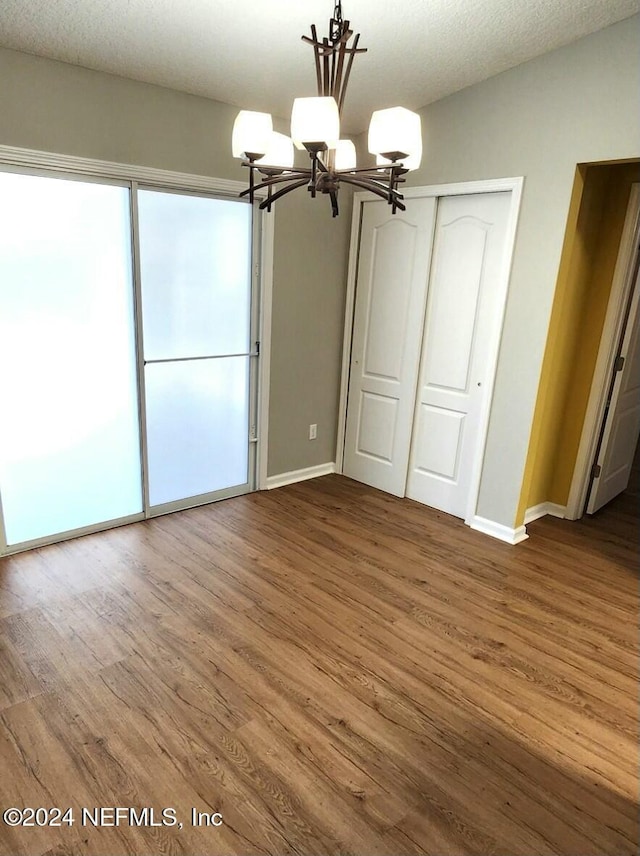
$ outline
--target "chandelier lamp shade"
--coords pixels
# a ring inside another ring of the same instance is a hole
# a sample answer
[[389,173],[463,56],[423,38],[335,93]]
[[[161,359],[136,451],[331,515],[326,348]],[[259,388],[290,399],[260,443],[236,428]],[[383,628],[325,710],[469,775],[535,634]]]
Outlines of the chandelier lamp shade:
[[[351,139],[340,139],[340,122],[354,57],[368,49],[358,47],[360,36],[352,32],[349,20],[343,20],[341,2],[337,2],[329,25],[329,35],[319,41],[315,25],[311,25],[311,37],[303,36],[303,41],[313,45],[318,96],[295,98],[291,118],[291,137],[274,131],[271,114],[241,110],[234,122],[231,151],[249,170],[249,185],[241,194],[254,203],[256,191],[267,191],[258,207],[271,211],[272,204],[291,191],[306,187],[313,199],[318,194],[328,194],[334,218],[338,213],[338,189],[342,181],[386,199],[394,213],[405,208],[399,187],[408,171],[419,167],[422,154],[421,124],[419,115],[402,107],[375,110],[371,118],[368,135],[368,150],[377,159],[374,167],[357,168],[355,147]],[[307,151],[311,164],[302,167],[294,166],[295,149]]]

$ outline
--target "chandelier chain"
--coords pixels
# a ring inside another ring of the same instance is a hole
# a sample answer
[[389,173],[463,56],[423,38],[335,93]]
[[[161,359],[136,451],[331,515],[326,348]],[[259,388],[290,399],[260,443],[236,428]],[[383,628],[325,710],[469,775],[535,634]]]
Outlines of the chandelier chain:
[[333,16],[331,22],[330,39],[334,44],[340,40],[344,32],[344,24],[342,12],[341,0],[337,0],[339,1],[335,4]]

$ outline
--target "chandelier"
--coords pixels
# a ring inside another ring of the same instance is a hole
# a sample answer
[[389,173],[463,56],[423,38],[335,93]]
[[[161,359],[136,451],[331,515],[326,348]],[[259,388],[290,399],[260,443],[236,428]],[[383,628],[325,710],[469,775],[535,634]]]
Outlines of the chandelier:
[[[356,34],[351,45],[352,32],[349,20],[343,20],[341,4],[338,0],[329,23],[329,35],[319,41],[315,25],[311,25],[311,38],[302,35],[302,40],[313,46],[318,97],[295,98],[291,119],[291,138],[274,131],[271,114],[241,110],[234,123],[232,141],[233,156],[243,159],[243,166],[249,168],[249,187],[240,193],[253,203],[257,191],[266,190],[266,195],[258,207],[271,211],[272,204],[289,192],[306,186],[313,199],[319,193],[328,194],[334,218],[338,213],[338,192],[341,181],[371,192],[387,200],[394,212],[406,209],[398,186],[405,181],[404,174],[419,166],[422,153],[420,116],[402,107],[397,107],[375,111],[371,118],[368,135],[368,150],[376,156],[376,167],[356,168],[356,148],[351,140],[340,138],[340,120],[354,57],[368,49],[358,47],[360,35]],[[307,167],[294,166],[294,144],[297,149],[307,151],[311,162]]]

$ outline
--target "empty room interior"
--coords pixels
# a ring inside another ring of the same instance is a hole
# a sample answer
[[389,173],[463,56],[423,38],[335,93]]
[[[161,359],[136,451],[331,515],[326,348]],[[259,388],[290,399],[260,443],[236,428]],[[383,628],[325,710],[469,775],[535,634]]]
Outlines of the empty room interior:
[[640,0],[436,0],[391,6],[380,1],[122,0],[0,2],[0,856],[325,856],[633,856],[639,852],[638,589],[640,532]]

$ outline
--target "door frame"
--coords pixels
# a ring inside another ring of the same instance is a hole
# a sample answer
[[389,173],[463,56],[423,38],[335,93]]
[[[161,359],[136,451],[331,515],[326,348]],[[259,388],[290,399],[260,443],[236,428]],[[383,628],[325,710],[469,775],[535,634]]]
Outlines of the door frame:
[[590,475],[595,456],[602,424],[604,419],[610,380],[613,374],[615,360],[624,330],[626,311],[634,281],[634,266],[640,240],[640,182],[632,185],[605,318],[575,465],[565,515],[565,519],[576,520],[583,516],[590,482]]
[[[125,182],[131,191],[133,213],[136,184],[158,189],[210,194],[220,198],[236,199],[246,186],[243,182],[209,176],[178,172],[131,164],[126,164],[10,146],[0,145],[0,167],[26,174],[31,170],[54,177],[104,182]],[[258,204],[266,194],[256,192],[257,203],[253,205],[252,228],[252,287],[255,291],[258,317],[255,327],[257,340],[260,344],[258,355],[256,401],[251,403],[250,411],[256,416],[250,427],[252,443],[256,445],[256,460],[250,490],[258,490],[267,488],[268,431],[274,239],[275,230],[274,215],[259,211]],[[122,524],[145,519],[145,512],[120,520],[110,521],[21,544],[18,548],[7,547],[3,530],[0,504],[0,555],[6,555],[108,529]],[[139,325],[139,307],[136,303],[136,325]],[[143,392],[139,384],[138,395]],[[145,433],[141,424],[141,437]],[[139,408],[139,417],[143,410]]]
[[[489,343],[490,369],[479,419],[478,450],[475,459],[465,523],[471,525],[476,515],[478,497],[480,489],[482,465],[487,437],[490,412],[494,389],[499,349],[501,340],[524,182],[524,176],[407,188],[402,192],[406,199],[429,197],[440,197],[510,191],[511,197],[505,242],[505,256],[502,274],[498,283],[498,299],[499,313],[494,325]],[[358,263],[363,206],[365,202],[378,200],[377,196],[369,192],[358,192],[354,194],[345,311],[341,381],[338,416],[336,456],[336,472],[343,473],[347,409]]]

